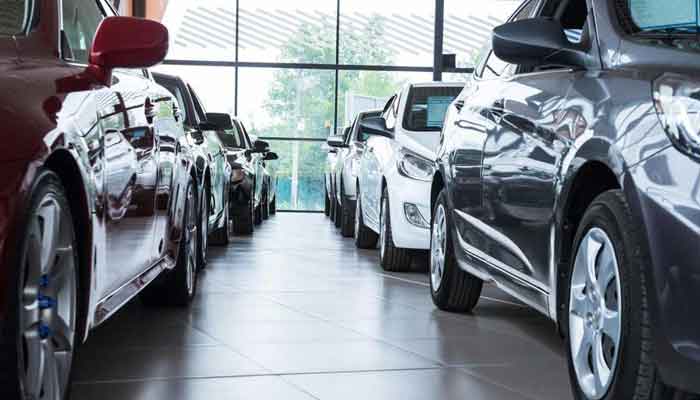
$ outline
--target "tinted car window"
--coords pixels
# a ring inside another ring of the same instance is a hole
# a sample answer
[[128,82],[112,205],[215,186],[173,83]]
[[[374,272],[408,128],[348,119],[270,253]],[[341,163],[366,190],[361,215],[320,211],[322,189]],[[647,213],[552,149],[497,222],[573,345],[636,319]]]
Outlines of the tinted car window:
[[217,135],[222,143],[226,147],[243,148],[246,146],[241,145],[240,134],[234,123],[233,125],[233,129],[222,131],[217,131]]
[[196,114],[197,114],[200,121],[206,121],[206,112],[198,96],[194,91],[191,86],[188,85],[189,90],[194,104]]
[[187,109],[185,103],[184,97],[182,91],[178,85],[174,81],[166,80],[159,80],[159,84],[164,87],[170,92],[171,92],[176,99],[177,100],[177,104],[183,114]]
[[67,43],[63,45],[64,58],[80,62],[87,63],[94,36],[98,27],[104,16],[102,11],[94,0],[62,0],[63,29]]
[[404,129],[412,131],[438,131],[442,129],[444,118],[447,110],[452,101],[462,92],[462,87],[413,87],[409,93],[404,121]]
[[32,6],[32,2],[27,0],[2,0],[0,3],[0,36],[13,36],[22,33],[31,16]]

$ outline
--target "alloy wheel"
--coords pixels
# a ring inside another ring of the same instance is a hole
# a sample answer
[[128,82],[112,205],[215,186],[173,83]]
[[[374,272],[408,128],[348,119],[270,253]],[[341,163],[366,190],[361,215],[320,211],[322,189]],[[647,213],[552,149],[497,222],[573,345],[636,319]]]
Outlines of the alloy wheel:
[[602,229],[594,227],[588,231],[581,241],[575,258],[570,288],[569,313],[569,339],[574,369],[580,388],[589,399],[597,400],[605,396],[614,378],[617,365],[621,339],[621,295],[620,276],[615,249],[608,235]]
[[184,240],[185,240],[186,258],[186,277],[187,293],[191,296],[194,291],[194,283],[197,265],[196,259],[197,251],[197,219],[194,212],[190,212],[192,205],[196,204],[193,187],[190,185],[187,194],[186,217],[185,235]]
[[73,229],[68,210],[64,210],[56,197],[48,193],[28,223],[28,240],[24,263],[25,273],[21,296],[19,326],[22,360],[21,378],[24,391],[29,399],[61,399],[66,391],[73,359],[77,314],[77,284]]
[[433,228],[431,240],[431,251],[430,266],[432,287],[433,291],[439,290],[443,279],[446,253],[446,238],[447,234],[446,229],[446,215],[444,206],[440,203],[437,208],[433,224]]

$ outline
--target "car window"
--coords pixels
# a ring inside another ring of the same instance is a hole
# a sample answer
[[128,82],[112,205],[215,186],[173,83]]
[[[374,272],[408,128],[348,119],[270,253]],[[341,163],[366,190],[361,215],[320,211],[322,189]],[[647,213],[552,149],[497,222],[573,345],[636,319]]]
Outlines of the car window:
[[249,135],[245,126],[243,123],[239,121],[238,123],[239,125],[240,131],[242,135],[245,146],[245,148],[250,149],[252,149],[252,143],[251,143]]
[[0,2],[0,36],[13,36],[23,34],[30,25],[33,18],[34,2],[29,0],[4,0]]
[[[177,102],[178,107],[180,108],[181,112],[186,114],[186,104],[184,98],[183,93],[179,85],[174,81],[167,79],[159,79],[158,83],[169,91],[175,98]],[[189,121],[189,116],[185,115],[185,117],[187,124],[191,124],[191,121]]]
[[68,60],[84,63],[88,62],[89,54],[96,31],[100,23],[104,18],[103,11],[94,0],[63,0],[62,5],[63,27],[64,36],[66,43],[62,43],[63,57]]
[[189,89],[197,116],[200,121],[206,121],[206,111],[197,94],[192,88],[189,84],[188,86],[188,90]]
[[445,115],[449,106],[461,92],[463,88],[458,86],[444,87],[434,87],[413,87],[409,93],[407,100],[406,111],[404,115],[403,127],[407,130],[414,131],[441,131]]
[[222,131],[220,130],[217,131],[217,135],[224,146],[227,147],[241,148],[245,147],[241,145],[240,134],[235,124],[231,124],[233,125],[232,129]]
[[632,35],[650,45],[661,47],[668,47],[680,49],[684,51],[700,52],[700,46],[698,46],[698,34],[700,34],[700,3],[696,0],[677,0],[672,2],[673,6],[669,7],[668,0],[631,0],[623,2],[614,2],[620,24],[627,33]]
[[[482,58],[478,65],[476,76],[486,80],[498,78],[511,75],[513,74],[517,66],[507,63],[500,59],[492,52],[490,43],[488,43],[482,51],[482,55],[487,55],[486,58]],[[510,22],[518,21],[532,17],[537,6],[538,2],[534,0],[530,0],[525,2],[523,6],[513,15],[509,21]]]

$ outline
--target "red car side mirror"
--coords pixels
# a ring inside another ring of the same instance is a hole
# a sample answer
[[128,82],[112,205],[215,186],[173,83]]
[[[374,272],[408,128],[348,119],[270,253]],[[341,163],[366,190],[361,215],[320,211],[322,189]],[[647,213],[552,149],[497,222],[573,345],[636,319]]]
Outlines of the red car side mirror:
[[167,55],[169,44],[169,34],[167,28],[158,22],[139,18],[117,16],[105,18],[97,29],[90,54],[88,70],[92,73],[99,82],[107,86],[111,85],[111,73],[114,68],[147,68],[162,62]]

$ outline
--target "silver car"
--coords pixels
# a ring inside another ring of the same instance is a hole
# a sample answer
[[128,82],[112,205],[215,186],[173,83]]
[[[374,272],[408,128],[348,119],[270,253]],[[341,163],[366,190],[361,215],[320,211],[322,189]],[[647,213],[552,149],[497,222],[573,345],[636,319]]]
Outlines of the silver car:
[[365,142],[367,138],[360,128],[361,122],[367,118],[381,116],[381,109],[359,113],[345,135],[330,137],[327,142],[330,147],[337,150],[333,164],[330,169],[331,173],[330,180],[331,190],[329,191],[330,197],[334,203],[330,206],[334,211],[334,221],[341,230],[341,234],[345,237],[352,237],[354,233],[356,190],[356,182],[360,159],[365,149]]

